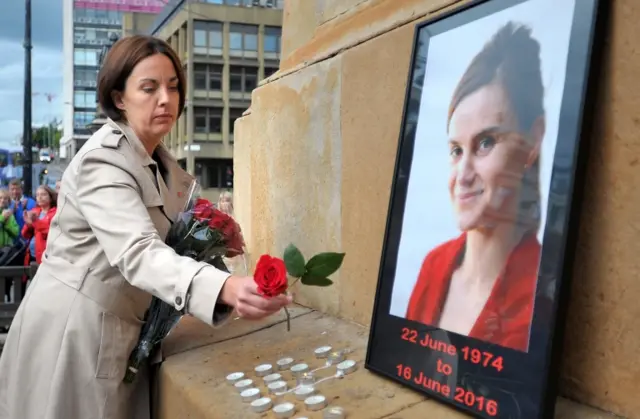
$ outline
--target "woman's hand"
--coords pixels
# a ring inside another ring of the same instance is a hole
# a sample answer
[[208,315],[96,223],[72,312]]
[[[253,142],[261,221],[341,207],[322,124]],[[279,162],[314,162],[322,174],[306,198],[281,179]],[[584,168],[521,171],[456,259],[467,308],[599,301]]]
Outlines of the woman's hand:
[[221,300],[225,303],[234,307],[239,317],[247,319],[261,319],[277,312],[292,302],[292,296],[281,295],[271,298],[266,298],[258,294],[257,285],[252,277],[245,277],[231,276],[226,281],[221,292]]
[[27,225],[31,225],[33,220],[31,212],[26,210],[24,211],[23,212],[23,218],[25,222]]

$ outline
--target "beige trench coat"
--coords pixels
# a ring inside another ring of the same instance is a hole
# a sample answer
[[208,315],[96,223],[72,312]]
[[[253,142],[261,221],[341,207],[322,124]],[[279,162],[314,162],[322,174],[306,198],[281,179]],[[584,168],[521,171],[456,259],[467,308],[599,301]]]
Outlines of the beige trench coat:
[[214,327],[231,315],[231,307],[216,303],[223,284],[229,275],[210,266],[179,255],[163,243],[171,222],[183,208],[193,179],[182,170],[162,144],[157,153],[167,170],[166,185],[156,165],[128,126],[110,121],[92,136],[73,159],[63,175],[56,216],[52,220],[45,255],[12,324],[0,361],[0,419],[147,419],[150,415],[148,376],[141,370],[133,384],[123,383],[128,358],[137,341],[143,317],[153,294]]

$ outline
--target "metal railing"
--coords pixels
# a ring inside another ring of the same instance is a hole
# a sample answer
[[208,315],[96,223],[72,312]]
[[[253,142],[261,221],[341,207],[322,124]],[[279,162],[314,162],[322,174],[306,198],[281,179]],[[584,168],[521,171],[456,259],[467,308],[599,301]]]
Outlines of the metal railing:
[[6,266],[0,267],[0,282],[2,285],[2,298],[4,298],[4,282],[13,280],[14,285],[13,290],[13,301],[9,303],[0,302],[0,328],[9,327],[11,324],[19,306],[23,298],[21,282],[24,275],[29,279],[33,278],[38,269],[38,265],[33,264],[29,266]]

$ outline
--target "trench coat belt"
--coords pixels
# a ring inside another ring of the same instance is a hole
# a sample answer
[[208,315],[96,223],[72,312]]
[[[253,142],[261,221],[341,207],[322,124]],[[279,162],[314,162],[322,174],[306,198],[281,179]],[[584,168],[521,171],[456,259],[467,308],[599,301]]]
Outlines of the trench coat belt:
[[[46,253],[38,270],[37,276],[43,275],[50,276],[70,287],[101,306],[105,312],[108,312],[127,322],[134,324],[143,324],[142,318],[151,300],[151,295],[144,303],[144,307],[137,307],[135,302],[125,294],[125,288],[130,285],[123,283],[127,282],[122,278],[122,283],[118,284],[103,282],[100,277],[89,276],[90,269],[79,267],[59,257],[49,257]],[[135,313],[142,308],[142,314]],[[141,289],[138,293],[144,293]]]

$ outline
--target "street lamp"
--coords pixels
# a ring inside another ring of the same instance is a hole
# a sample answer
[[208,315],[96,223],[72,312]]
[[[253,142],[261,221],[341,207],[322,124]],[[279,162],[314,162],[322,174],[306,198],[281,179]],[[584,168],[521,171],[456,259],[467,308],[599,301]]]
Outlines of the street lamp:
[[31,52],[32,48],[31,37],[31,0],[25,0],[25,34],[24,38],[25,60],[24,72],[25,70],[23,131],[23,148],[24,158],[23,177],[24,189],[28,194],[32,194],[32,133],[32,92],[31,77],[32,73],[31,64]]

